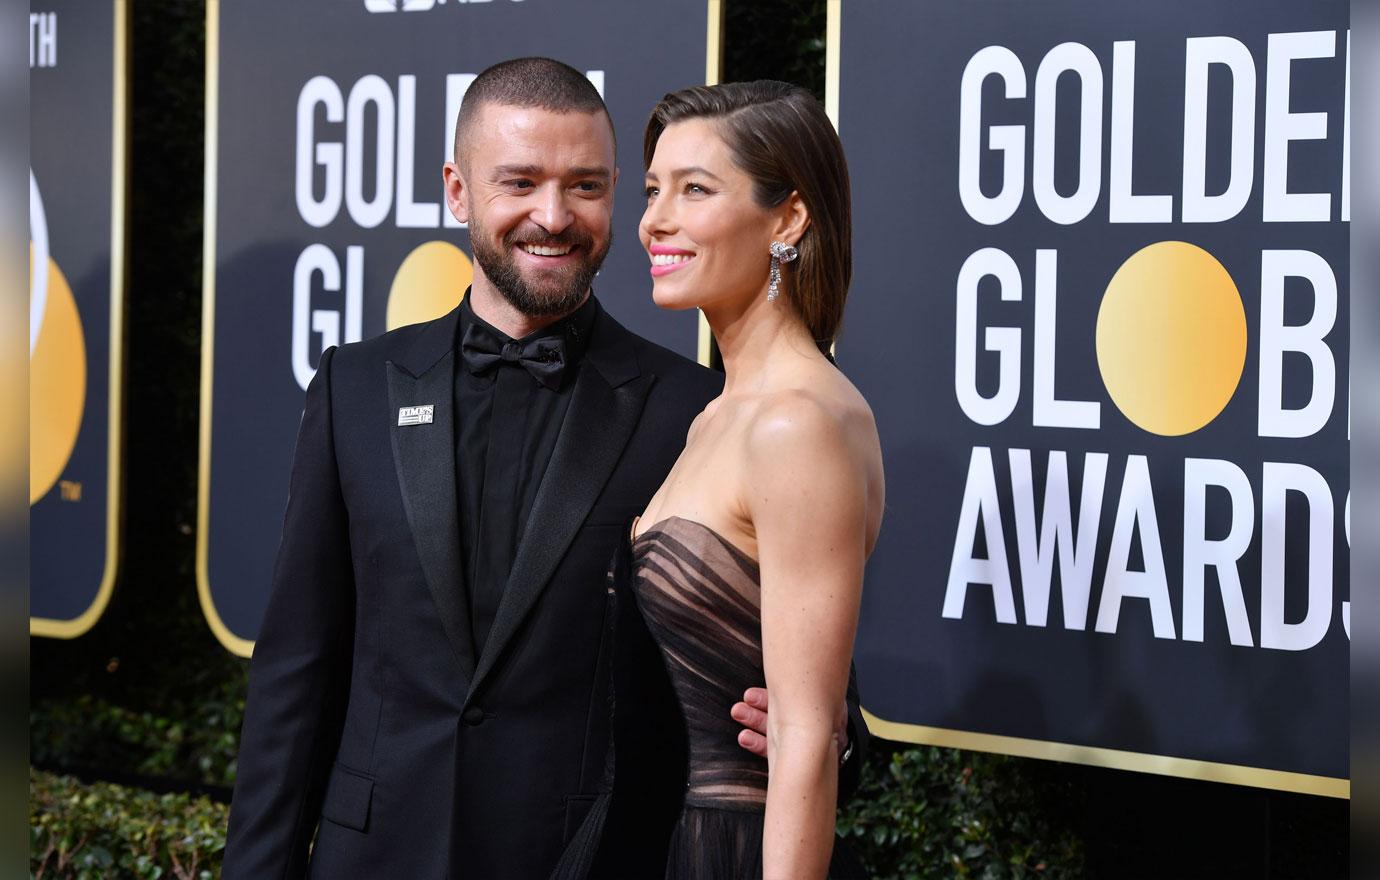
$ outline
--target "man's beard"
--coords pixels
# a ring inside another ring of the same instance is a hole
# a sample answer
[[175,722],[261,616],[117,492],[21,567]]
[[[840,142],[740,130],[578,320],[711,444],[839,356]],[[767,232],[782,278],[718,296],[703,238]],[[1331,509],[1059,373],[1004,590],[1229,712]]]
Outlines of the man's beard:
[[[567,314],[580,305],[611,246],[612,234],[599,251],[592,251],[593,241],[587,233],[573,228],[555,236],[536,230],[514,230],[505,237],[498,248],[491,247],[489,238],[475,218],[471,218],[471,244],[476,262],[507,302],[523,315],[531,317],[547,317]],[[523,244],[557,247],[569,245],[576,249],[577,263],[554,273],[546,273],[545,283],[531,284],[522,274],[512,249]]]

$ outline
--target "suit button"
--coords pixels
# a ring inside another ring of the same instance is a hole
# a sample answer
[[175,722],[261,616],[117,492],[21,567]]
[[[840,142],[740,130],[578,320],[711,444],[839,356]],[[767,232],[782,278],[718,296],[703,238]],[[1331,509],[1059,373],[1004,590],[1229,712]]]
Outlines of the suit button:
[[476,726],[480,724],[484,718],[484,712],[479,706],[471,706],[462,712],[462,719],[467,725]]

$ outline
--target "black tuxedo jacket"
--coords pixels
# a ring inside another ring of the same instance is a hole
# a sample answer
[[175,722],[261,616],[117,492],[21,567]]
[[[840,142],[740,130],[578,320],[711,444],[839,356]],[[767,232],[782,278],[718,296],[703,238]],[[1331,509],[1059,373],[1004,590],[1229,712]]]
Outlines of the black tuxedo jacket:
[[[457,313],[325,352],[306,396],[272,594],[253,656],[223,873],[227,880],[274,878],[543,878],[549,875],[606,781],[615,606],[605,576],[622,531],[644,507],[682,449],[690,422],[723,385],[721,376],[630,333],[601,310],[579,369],[566,417],[536,498],[484,651],[474,651],[461,584],[453,411]],[[605,860],[609,874],[660,876],[665,836],[677,812],[675,774],[684,774],[684,754],[665,698],[651,700],[640,738],[669,743],[657,759],[672,781],[649,790],[660,806],[611,815],[605,838],[639,841]],[[636,665],[644,684],[665,673],[646,633],[624,640],[619,662]],[[434,406],[432,422],[398,426],[400,407]]]

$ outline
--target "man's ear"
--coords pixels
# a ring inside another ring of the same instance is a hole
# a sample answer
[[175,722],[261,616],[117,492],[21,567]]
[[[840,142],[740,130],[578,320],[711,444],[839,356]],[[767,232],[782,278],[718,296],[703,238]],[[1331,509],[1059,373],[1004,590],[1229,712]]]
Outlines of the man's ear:
[[781,241],[792,246],[797,246],[810,224],[809,212],[798,192],[793,191],[777,210],[779,214],[773,237],[773,241]]
[[447,205],[453,216],[462,224],[467,224],[469,220],[469,189],[457,164],[451,160],[443,165],[443,181]]

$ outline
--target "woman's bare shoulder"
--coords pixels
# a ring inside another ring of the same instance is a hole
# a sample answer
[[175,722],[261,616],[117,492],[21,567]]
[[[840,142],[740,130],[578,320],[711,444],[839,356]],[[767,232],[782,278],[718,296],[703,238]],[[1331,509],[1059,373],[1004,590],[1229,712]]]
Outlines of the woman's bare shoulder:
[[776,439],[828,440],[852,434],[875,435],[876,429],[873,413],[865,398],[849,380],[836,370],[831,367],[804,377],[807,381],[763,393],[754,406],[751,435],[754,441]]
[[867,464],[877,446],[877,430],[871,409],[856,388],[841,377],[839,381],[790,386],[764,393],[754,404],[744,437],[746,457],[754,469],[803,468],[853,469]]

